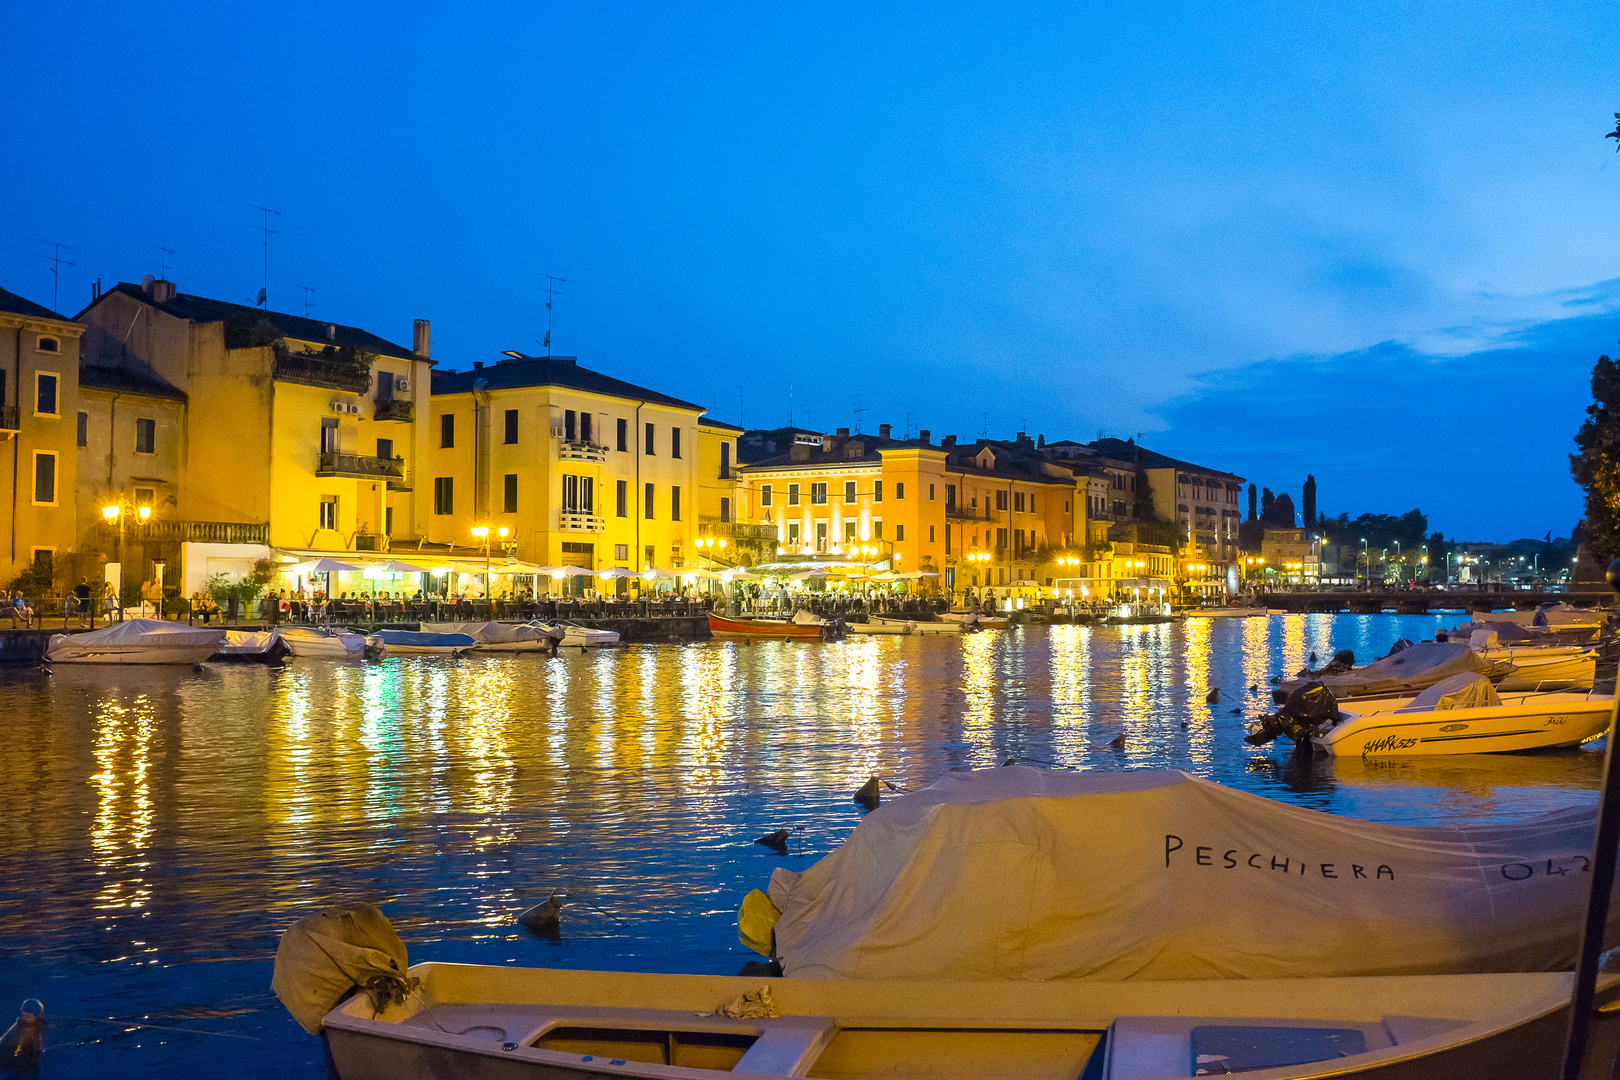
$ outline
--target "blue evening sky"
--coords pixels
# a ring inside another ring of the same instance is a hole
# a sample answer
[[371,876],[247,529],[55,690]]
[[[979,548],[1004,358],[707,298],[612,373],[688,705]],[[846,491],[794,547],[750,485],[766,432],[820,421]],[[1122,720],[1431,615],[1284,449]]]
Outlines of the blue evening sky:
[[59,306],[77,312],[97,276],[109,283],[157,272],[161,243],[182,291],[243,301],[262,285],[256,203],[280,209],[269,257],[272,306],[327,317],[408,342],[413,317],[433,320],[435,358],[449,368],[539,346],[544,273],[568,278],[555,310],[554,350],[761,426],[795,419],[819,427],[887,423],[944,434],[1142,435],[1147,445],[1293,492],[1314,471],[1326,512],[1427,510],[1434,528],[1469,539],[1568,533],[1581,509],[1565,463],[1595,357],[1620,339],[1620,160],[1602,137],[1619,105],[1620,29],[1607,5],[1574,3],[1135,5],[64,4],[22,0],[0,17],[0,286],[52,303],[43,239],[71,244]]

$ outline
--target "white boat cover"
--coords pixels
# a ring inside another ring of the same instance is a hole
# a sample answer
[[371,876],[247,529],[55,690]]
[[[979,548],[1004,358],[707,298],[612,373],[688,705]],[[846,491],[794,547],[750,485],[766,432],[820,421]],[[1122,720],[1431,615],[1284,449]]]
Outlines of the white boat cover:
[[[783,912],[775,924],[776,953],[789,977],[988,980],[1274,978],[1552,970],[1572,968],[1591,878],[1586,871],[1596,810],[1560,809],[1514,823],[1441,828],[1380,825],[1278,803],[1170,770],[1079,772],[1011,767],[945,774],[931,785],[872,811],[841,846],[800,874],[778,868],[770,882],[768,897]],[[1609,942],[1620,928],[1620,904],[1610,908]]]
[[124,651],[134,648],[151,648],[158,649],[218,647],[225,638],[226,630],[215,627],[197,627],[182,623],[151,619],[129,619],[100,629],[78,634],[53,636],[47,651],[47,658],[58,661],[113,649]]
[[791,621],[795,624],[800,625],[824,625],[826,620],[819,616],[805,609],[798,609],[794,614]]
[[272,647],[278,636],[275,631],[226,631],[220,652],[229,655],[252,655],[264,653]]
[[1402,713],[1499,707],[1502,702],[1488,679],[1481,675],[1464,673],[1451,676],[1423,690],[1407,705],[1396,711]]
[[438,634],[462,634],[472,637],[478,644],[497,644],[544,640],[546,636],[545,632],[532,625],[487,621],[483,622],[424,622],[420,624],[422,632]]
[[[1490,673],[1494,667],[1465,642],[1422,642],[1361,667],[1336,675],[1321,676],[1320,680],[1337,698],[1418,691],[1453,675],[1463,673]],[[1283,684],[1286,690],[1301,684],[1300,679]]]

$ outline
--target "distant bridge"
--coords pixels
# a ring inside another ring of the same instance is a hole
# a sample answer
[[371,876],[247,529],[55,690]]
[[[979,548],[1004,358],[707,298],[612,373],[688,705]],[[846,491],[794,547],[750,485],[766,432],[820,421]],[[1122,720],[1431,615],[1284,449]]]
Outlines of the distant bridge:
[[1328,592],[1290,592],[1265,594],[1264,601],[1268,608],[1296,613],[1421,614],[1452,611],[1481,612],[1508,610],[1532,610],[1540,604],[1565,602],[1580,606],[1604,606],[1614,603],[1615,594],[1602,586],[1583,586],[1564,592],[1509,590],[1383,590]]

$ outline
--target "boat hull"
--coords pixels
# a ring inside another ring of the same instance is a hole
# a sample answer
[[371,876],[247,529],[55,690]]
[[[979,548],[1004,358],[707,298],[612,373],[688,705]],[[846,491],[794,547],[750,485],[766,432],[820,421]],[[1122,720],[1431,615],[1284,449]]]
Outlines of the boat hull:
[[1266,617],[1269,611],[1264,608],[1188,608],[1182,614],[1187,618],[1239,618]]
[[874,617],[873,622],[884,623],[894,623],[911,626],[911,633],[922,635],[934,635],[949,634],[960,635],[966,628],[963,623],[952,621],[904,621],[880,616]]
[[47,657],[50,664],[191,665],[203,663],[216,653],[217,648],[209,646],[194,647],[148,647],[132,646],[123,648],[111,647],[88,652],[78,655],[56,655]]
[[900,622],[874,621],[864,623],[850,623],[847,628],[850,633],[862,635],[909,635],[915,632],[915,624]]
[[[1363,1049],[1266,1069],[1267,1080],[1310,1077],[1451,1078],[1501,1076],[1551,1079],[1557,1075],[1571,983],[1569,972],[1277,980],[982,982],[974,983],[782,979],[634,974],[417,963],[409,971],[423,983],[421,992],[375,1017],[366,995],[355,995],[326,1016],[325,1033],[335,1071],[342,1080],[387,1080],[634,1077],[649,1080],[805,1076],[1085,1076],[1108,1080],[1193,1074],[1194,1029],[1203,1025],[1245,1026],[1263,1041],[1306,1026],[1356,1033]],[[717,1016],[716,1007],[767,987],[778,1013],[754,1020]],[[1620,1015],[1594,1012],[1593,1045],[1598,1054],[1613,1048]],[[1597,1005],[1609,1005],[1617,995],[1613,976],[1599,980]]]
[[329,636],[289,629],[278,634],[295,657],[359,658],[364,654],[365,636],[360,634],[337,634]]
[[1486,660],[1494,662],[1506,661],[1515,668],[1497,685],[1500,690],[1530,690],[1572,687],[1591,688],[1595,677],[1596,651],[1580,647],[1554,647],[1517,648],[1507,647],[1485,649],[1483,653]]
[[1317,749],[1333,755],[1370,757],[1512,752],[1578,746],[1606,732],[1614,702],[1608,695],[1554,694],[1503,694],[1502,705],[1481,708],[1398,713],[1412,698],[1373,698],[1340,702],[1340,712],[1351,716],[1323,735],[1311,739]]
[[784,621],[734,619],[718,616],[711,612],[708,617],[710,631],[714,636],[735,637],[782,637],[821,640],[822,628],[817,625],[807,625]]

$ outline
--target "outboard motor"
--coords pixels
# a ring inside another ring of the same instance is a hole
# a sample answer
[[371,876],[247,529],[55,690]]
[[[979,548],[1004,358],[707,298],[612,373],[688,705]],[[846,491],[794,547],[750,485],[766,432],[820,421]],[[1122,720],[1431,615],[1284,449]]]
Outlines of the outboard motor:
[[1244,741],[1252,745],[1264,745],[1281,736],[1287,736],[1299,745],[1333,725],[1338,719],[1337,702],[1331,692],[1319,681],[1313,680],[1295,689],[1275,713],[1263,715],[1251,728]]

